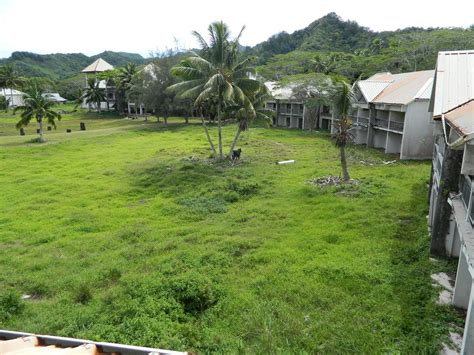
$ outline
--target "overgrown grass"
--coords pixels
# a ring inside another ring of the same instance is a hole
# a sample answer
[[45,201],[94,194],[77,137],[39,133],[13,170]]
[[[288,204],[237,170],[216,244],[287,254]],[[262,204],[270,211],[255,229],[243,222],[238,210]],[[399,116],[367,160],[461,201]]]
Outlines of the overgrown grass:
[[[295,353],[436,353],[446,336],[449,324],[459,319],[445,307],[436,306],[429,276],[432,266],[428,261],[428,238],[426,230],[428,162],[405,162],[387,165],[376,163],[393,158],[360,146],[349,149],[350,171],[360,184],[346,189],[317,187],[306,184],[309,179],[339,173],[338,154],[327,134],[256,128],[245,134],[239,146],[244,150],[239,164],[212,164],[201,127],[178,125],[178,118],[169,126],[120,121],[123,129],[98,134],[92,130],[76,135],[50,134],[47,144],[27,144],[25,137],[0,138],[0,305],[1,310],[9,309],[7,317],[0,317],[1,328],[199,352]],[[274,165],[274,161],[296,159],[295,165]],[[228,144],[234,127],[225,127],[224,132]],[[35,295],[28,301],[19,300],[21,294]],[[90,122],[98,128],[103,122],[96,119]],[[375,163],[364,166],[360,160]]]

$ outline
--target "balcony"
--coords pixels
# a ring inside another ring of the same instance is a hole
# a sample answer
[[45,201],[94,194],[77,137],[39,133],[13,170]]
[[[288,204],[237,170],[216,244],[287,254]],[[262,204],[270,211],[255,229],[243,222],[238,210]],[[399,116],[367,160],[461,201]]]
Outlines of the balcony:
[[389,121],[388,119],[376,118],[375,119],[375,126],[377,127],[384,128],[388,129],[389,125]]
[[404,126],[404,122],[400,122],[392,121],[390,119],[389,124],[389,129],[400,132],[403,132]]

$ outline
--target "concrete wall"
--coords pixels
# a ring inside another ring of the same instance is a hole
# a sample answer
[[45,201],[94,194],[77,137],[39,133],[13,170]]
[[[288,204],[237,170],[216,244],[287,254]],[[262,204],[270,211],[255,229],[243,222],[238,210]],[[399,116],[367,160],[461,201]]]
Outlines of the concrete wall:
[[353,128],[352,132],[354,136],[354,143],[357,144],[367,144],[367,140],[368,128],[358,127],[354,129]]
[[373,135],[373,147],[377,148],[381,148],[385,150],[387,138],[387,132],[383,130],[379,130],[375,129]]
[[398,154],[401,150],[402,140],[402,134],[394,133],[392,132],[388,132],[387,137],[387,142],[385,152],[388,153]]
[[416,101],[409,104],[406,111],[401,154],[400,159],[430,159],[432,156],[434,140],[433,134],[434,122],[431,115],[428,111],[429,102],[428,100]]

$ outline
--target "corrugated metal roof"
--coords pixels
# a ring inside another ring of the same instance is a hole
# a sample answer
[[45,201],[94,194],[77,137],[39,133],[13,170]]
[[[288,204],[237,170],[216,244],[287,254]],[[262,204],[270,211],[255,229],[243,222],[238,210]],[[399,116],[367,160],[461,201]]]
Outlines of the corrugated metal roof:
[[373,80],[368,79],[368,80],[359,81],[358,86],[365,99],[368,102],[372,102],[389,84],[390,86],[391,81],[387,81]]
[[442,114],[447,112],[461,105],[474,98],[474,49],[467,51],[459,51],[439,52],[437,62],[431,106],[434,117],[438,117]]
[[474,132],[474,99],[444,114],[445,119],[451,127],[453,127],[461,137],[466,137]]
[[88,73],[103,72],[105,71],[114,69],[114,67],[101,58],[99,58],[91,64],[81,71],[84,73]]
[[[406,105],[416,99],[419,94],[421,89],[424,88],[428,81],[433,79],[434,74],[434,70],[430,70],[426,71],[421,71],[397,74],[384,74],[383,77],[386,78],[390,77],[393,81],[372,101],[376,103],[397,104]],[[381,79],[374,75],[379,80]]]
[[414,97],[417,100],[428,100],[430,99],[433,85],[433,78],[430,78]]

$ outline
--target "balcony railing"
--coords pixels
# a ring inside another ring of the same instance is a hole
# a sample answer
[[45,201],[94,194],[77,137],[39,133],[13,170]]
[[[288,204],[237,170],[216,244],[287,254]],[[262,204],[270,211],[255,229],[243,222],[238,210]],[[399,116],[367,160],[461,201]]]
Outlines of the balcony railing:
[[383,128],[387,128],[388,129],[389,124],[389,120],[385,119],[377,118],[375,118],[375,126]]
[[401,132],[403,132],[404,126],[404,122],[389,121],[389,129]]

